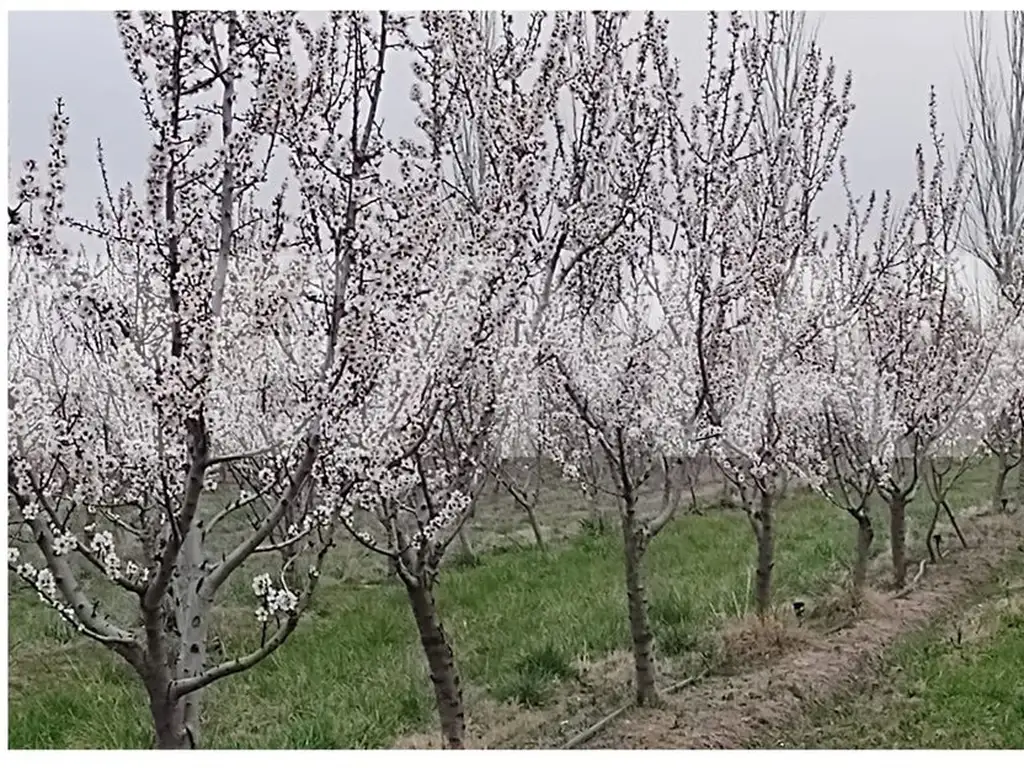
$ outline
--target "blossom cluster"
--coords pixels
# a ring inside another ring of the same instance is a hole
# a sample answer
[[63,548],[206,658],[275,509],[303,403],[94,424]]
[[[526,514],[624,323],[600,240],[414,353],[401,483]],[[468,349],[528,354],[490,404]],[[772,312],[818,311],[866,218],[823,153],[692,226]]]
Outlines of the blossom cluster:
[[285,586],[275,587],[269,574],[263,573],[253,578],[252,585],[252,591],[261,604],[256,608],[255,613],[258,622],[265,624],[272,618],[287,616],[295,611],[298,605],[298,597]]

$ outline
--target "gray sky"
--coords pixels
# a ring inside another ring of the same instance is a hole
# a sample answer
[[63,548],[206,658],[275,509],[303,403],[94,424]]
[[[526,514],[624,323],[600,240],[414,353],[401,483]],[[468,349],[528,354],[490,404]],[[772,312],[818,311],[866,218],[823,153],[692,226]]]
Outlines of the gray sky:
[[[96,138],[102,138],[113,184],[141,180],[150,143],[142,122],[137,93],[122,57],[111,12],[19,12],[9,14],[9,161],[15,176],[25,157],[45,158],[48,118],[57,97],[64,97],[71,120],[69,160],[69,207],[72,214],[88,215],[101,188],[94,158]],[[958,132],[953,104],[959,99],[959,53],[963,44],[963,15],[958,12],[822,12],[819,39],[826,56],[834,56],[840,72],[853,69],[855,110],[844,148],[857,192],[889,188],[903,198],[913,184],[913,149],[918,142],[927,141],[927,102],[929,85],[938,87],[941,122],[952,144]],[[704,14],[692,12],[670,14],[673,50],[683,61],[683,73],[697,76],[703,67]],[[385,101],[384,121],[407,118],[407,83],[393,82]]]

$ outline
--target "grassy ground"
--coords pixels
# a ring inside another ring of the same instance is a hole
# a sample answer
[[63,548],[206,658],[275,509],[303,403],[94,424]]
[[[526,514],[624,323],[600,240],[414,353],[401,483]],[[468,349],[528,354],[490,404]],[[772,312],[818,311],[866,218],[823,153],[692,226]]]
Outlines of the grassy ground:
[[[430,728],[434,717],[431,691],[403,592],[392,584],[360,585],[334,578],[319,591],[312,610],[287,645],[256,669],[210,688],[203,740],[209,748],[331,748],[388,746],[401,734]],[[573,678],[578,659],[594,659],[628,646],[619,537],[581,534],[546,553],[521,548],[488,554],[476,568],[447,568],[438,587],[439,608],[454,645],[464,682],[492,699],[540,708],[559,681]],[[145,748],[151,739],[145,700],[131,670],[110,654],[71,633],[34,598],[16,590],[9,604],[10,713],[9,742],[13,748]],[[747,611],[755,543],[746,520],[733,515],[713,514],[676,520],[653,542],[648,557],[651,611],[660,655],[692,653],[724,618]],[[780,505],[775,594],[780,602],[819,592],[846,571],[853,548],[853,520],[815,497],[795,495]],[[232,656],[257,642],[250,605],[229,603],[215,617],[227,650]],[[987,477],[976,473],[958,493],[953,507],[987,494]],[[922,531],[928,522],[920,506],[915,516]],[[886,547],[881,529],[875,548]]]
[[824,749],[1024,749],[1024,681],[1019,672],[1024,653],[1024,557],[1011,564],[997,584],[989,585],[975,607],[950,622],[945,622],[909,637],[897,645],[884,659],[882,671],[871,688],[826,708],[819,708],[794,730],[775,735],[764,746]]

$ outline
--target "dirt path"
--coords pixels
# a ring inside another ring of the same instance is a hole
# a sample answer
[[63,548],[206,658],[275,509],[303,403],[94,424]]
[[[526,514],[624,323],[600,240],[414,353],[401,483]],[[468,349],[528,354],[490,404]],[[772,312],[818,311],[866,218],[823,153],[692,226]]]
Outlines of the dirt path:
[[631,711],[586,744],[586,748],[645,749],[702,748],[741,748],[765,732],[784,725],[815,704],[824,702],[872,674],[880,655],[898,638],[938,618],[964,602],[974,590],[991,579],[997,567],[1008,556],[1024,557],[1024,523],[1016,517],[982,516],[968,521],[971,550],[951,553],[938,564],[927,568],[916,588],[903,600],[879,595],[864,618],[848,628],[823,636],[759,669],[727,677],[711,677],[696,686],[667,697],[661,709]]

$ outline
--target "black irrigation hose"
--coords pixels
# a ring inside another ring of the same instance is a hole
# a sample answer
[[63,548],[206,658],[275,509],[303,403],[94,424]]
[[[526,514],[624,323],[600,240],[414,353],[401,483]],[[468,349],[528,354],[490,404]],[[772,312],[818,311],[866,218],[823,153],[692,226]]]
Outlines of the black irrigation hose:
[[[570,739],[559,748],[563,750],[573,749],[587,742],[612,722],[634,706],[636,702],[629,702],[605,716],[586,729]],[[696,683],[707,675],[710,670],[706,669],[696,675],[670,685],[658,693],[662,696],[668,695]]]
[[914,589],[924,574],[928,560],[927,558],[921,560],[916,575],[909,585],[895,595],[895,599],[902,599],[907,597]]

